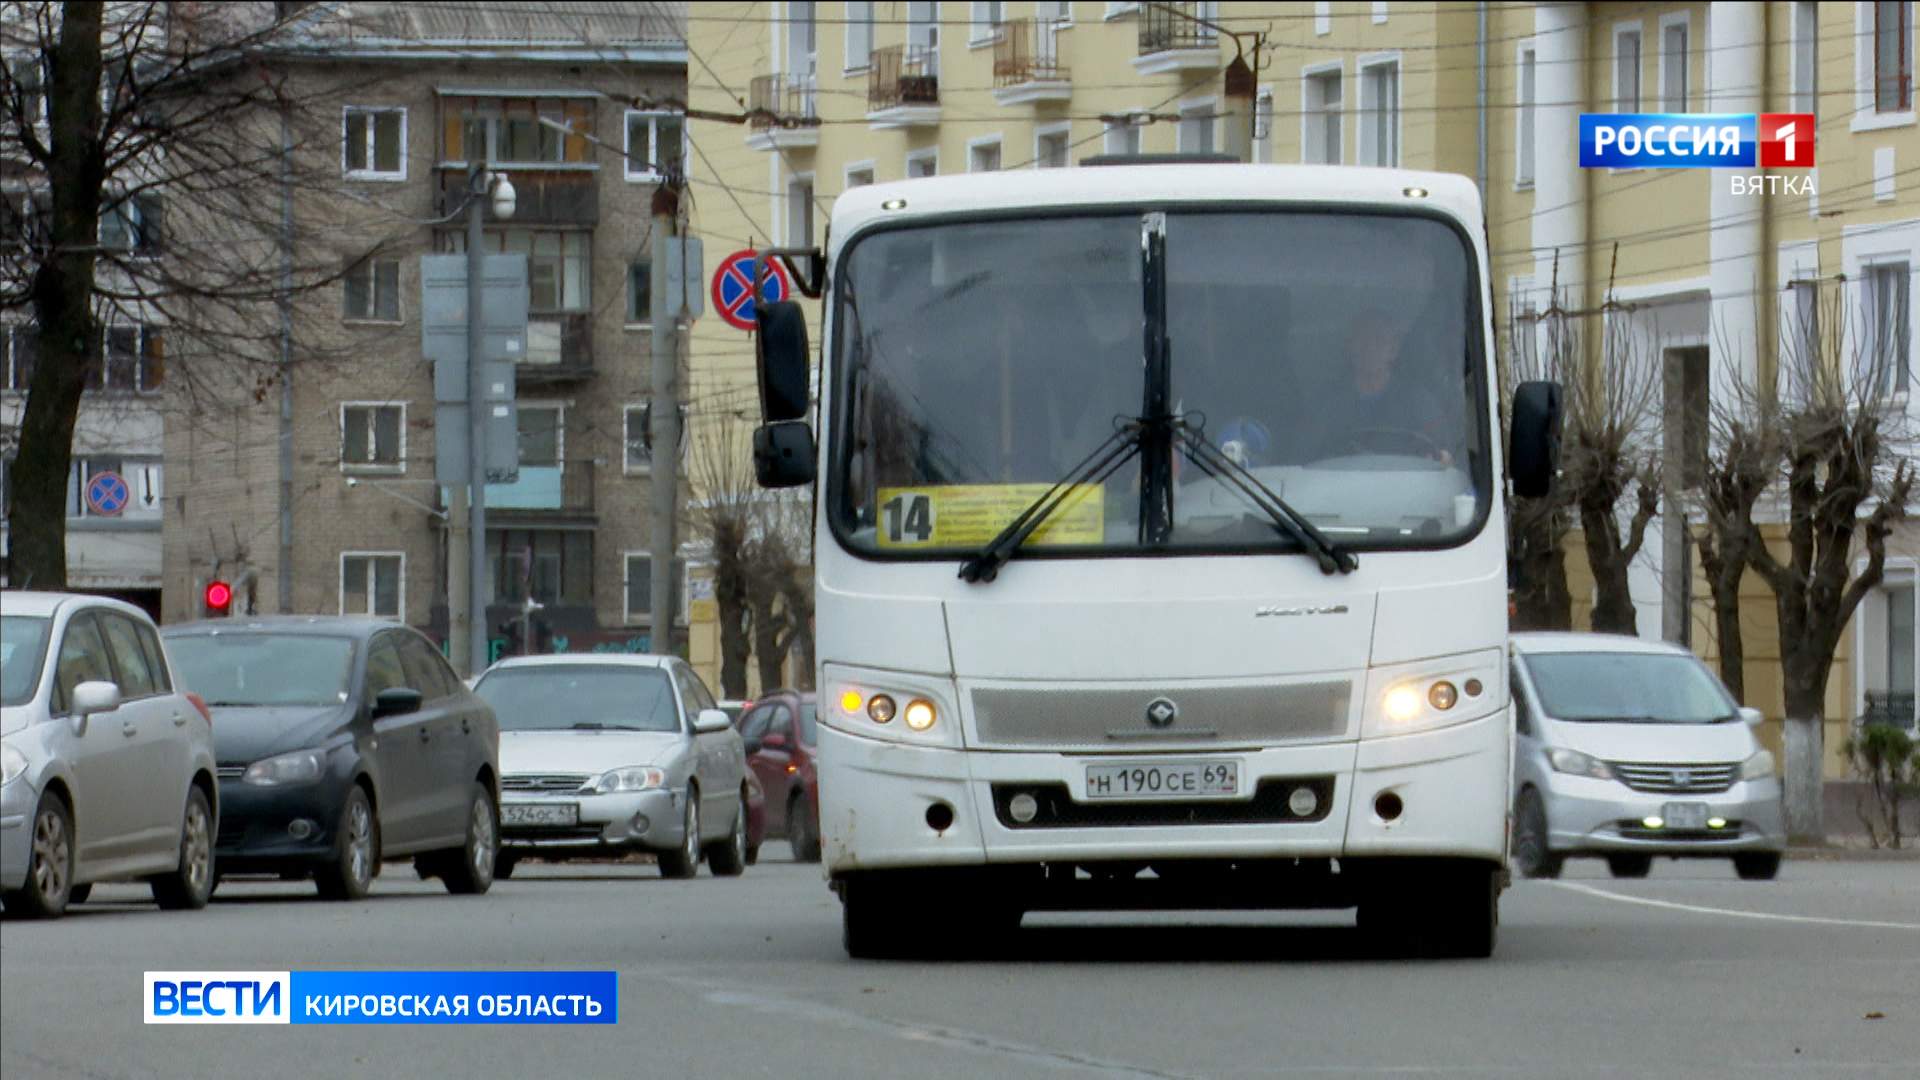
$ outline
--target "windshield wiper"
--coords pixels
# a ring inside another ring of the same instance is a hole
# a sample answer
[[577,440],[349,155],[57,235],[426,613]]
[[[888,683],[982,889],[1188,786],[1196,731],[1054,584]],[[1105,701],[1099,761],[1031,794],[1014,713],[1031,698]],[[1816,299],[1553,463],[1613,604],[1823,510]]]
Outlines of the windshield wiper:
[[1357,569],[1357,559],[1352,553],[1330,541],[1318,528],[1263,483],[1246,467],[1211,445],[1196,426],[1181,420],[1174,425],[1190,456],[1203,471],[1225,483],[1231,484],[1270,518],[1277,530],[1293,538],[1314,555],[1323,574],[1350,573]]
[[1121,426],[1091,454],[1025,509],[980,550],[963,561],[958,576],[969,583],[990,583],[1018,548],[1053,515],[1072,498],[1079,484],[1102,483],[1140,450],[1143,424],[1136,418]]

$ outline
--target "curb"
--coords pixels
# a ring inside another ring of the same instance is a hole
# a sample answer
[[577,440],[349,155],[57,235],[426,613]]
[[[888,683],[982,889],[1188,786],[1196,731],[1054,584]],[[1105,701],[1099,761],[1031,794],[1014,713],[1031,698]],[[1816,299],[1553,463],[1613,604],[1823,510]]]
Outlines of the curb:
[[1920,846],[1905,846],[1896,850],[1849,846],[1843,843],[1830,842],[1824,846],[1802,845],[1790,846],[1784,852],[1786,859],[1810,861],[1920,862]]

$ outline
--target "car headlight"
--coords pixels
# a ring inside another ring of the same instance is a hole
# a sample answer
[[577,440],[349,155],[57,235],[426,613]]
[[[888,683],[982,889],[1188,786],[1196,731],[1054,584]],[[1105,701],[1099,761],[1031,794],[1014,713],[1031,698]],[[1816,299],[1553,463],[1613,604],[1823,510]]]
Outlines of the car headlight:
[[25,772],[27,765],[27,757],[11,743],[0,743],[0,787],[11,783]]
[[1740,779],[1744,781],[1758,780],[1776,775],[1776,765],[1772,754],[1768,750],[1762,749],[1757,751],[1741,765]]
[[665,786],[666,776],[664,769],[648,767],[624,767],[609,771],[587,785],[587,790],[599,794],[609,794],[621,792],[651,790]]
[[1548,761],[1555,771],[1571,775],[1583,776],[1604,780],[1614,779],[1614,775],[1607,763],[1578,751],[1560,748],[1547,751]]
[[269,787],[309,783],[319,779],[324,769],[324,754],[318,750],[305,750],[280,755],[255,762],[248,766],[242,777],[243,782],[251,785]]

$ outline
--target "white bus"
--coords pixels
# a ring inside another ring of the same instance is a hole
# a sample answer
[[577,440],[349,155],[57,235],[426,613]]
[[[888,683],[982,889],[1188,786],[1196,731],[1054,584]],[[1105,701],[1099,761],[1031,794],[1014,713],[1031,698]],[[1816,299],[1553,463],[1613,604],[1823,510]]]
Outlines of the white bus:
[[[1427,955],[1489,956],[1505,874],[1510,767],[1503,478],[1481,205],[1472,182],[1457,176],[1382,169],[1158,163],[918,179],[849,190],[832,211],[817,411],[808,403],[804,323],[793,305],[765,304],[759,339],[765,425],[756,434],[756,467],[769,487],[817,481],[816,581],[821,833],[851,955],[875,958],[968,948],[1034,910],[1357,907],[1359,922]],[[1556,397],[1535,383],[1515,424],[1515,483],[1544,484]]]

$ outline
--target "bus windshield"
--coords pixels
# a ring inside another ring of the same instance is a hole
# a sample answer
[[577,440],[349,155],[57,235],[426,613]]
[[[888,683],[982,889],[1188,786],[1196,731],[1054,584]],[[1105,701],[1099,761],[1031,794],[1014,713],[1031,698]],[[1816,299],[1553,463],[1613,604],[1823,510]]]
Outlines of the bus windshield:
[[[1300,211],[1187,212],[1176,210],[938,223],[876,232],[854,240],[839,262],[834,351],[838,391],[828,497],[833,529],[843,544],[866,555],[950,555],[984,544],[1026,506],[1144,414],[1157,393],[1182,429],[1202,438],[1338,543],[1354,549],[1433,546],[1463,541],[1484,518],[1490,487],[1479,295],[1471,249],[1462,233],[1436,219],[1401,215]],[[1129,454],[1107,475],[1085,482],[1028,542],[1029,554],[1127,554],[1144,546],[1202,551],[1296,551],[1299,544],[1216,467],[1208,468],[1177,442],[1169,457]],[[1170,527],[1142,528],[1154,512],[1142,490],[1170,492]],[[1165,367],[1144,362],[1157,328],[1169,342]],[[1142,242],[1147,229],[1163,230],[1163,248]]]

